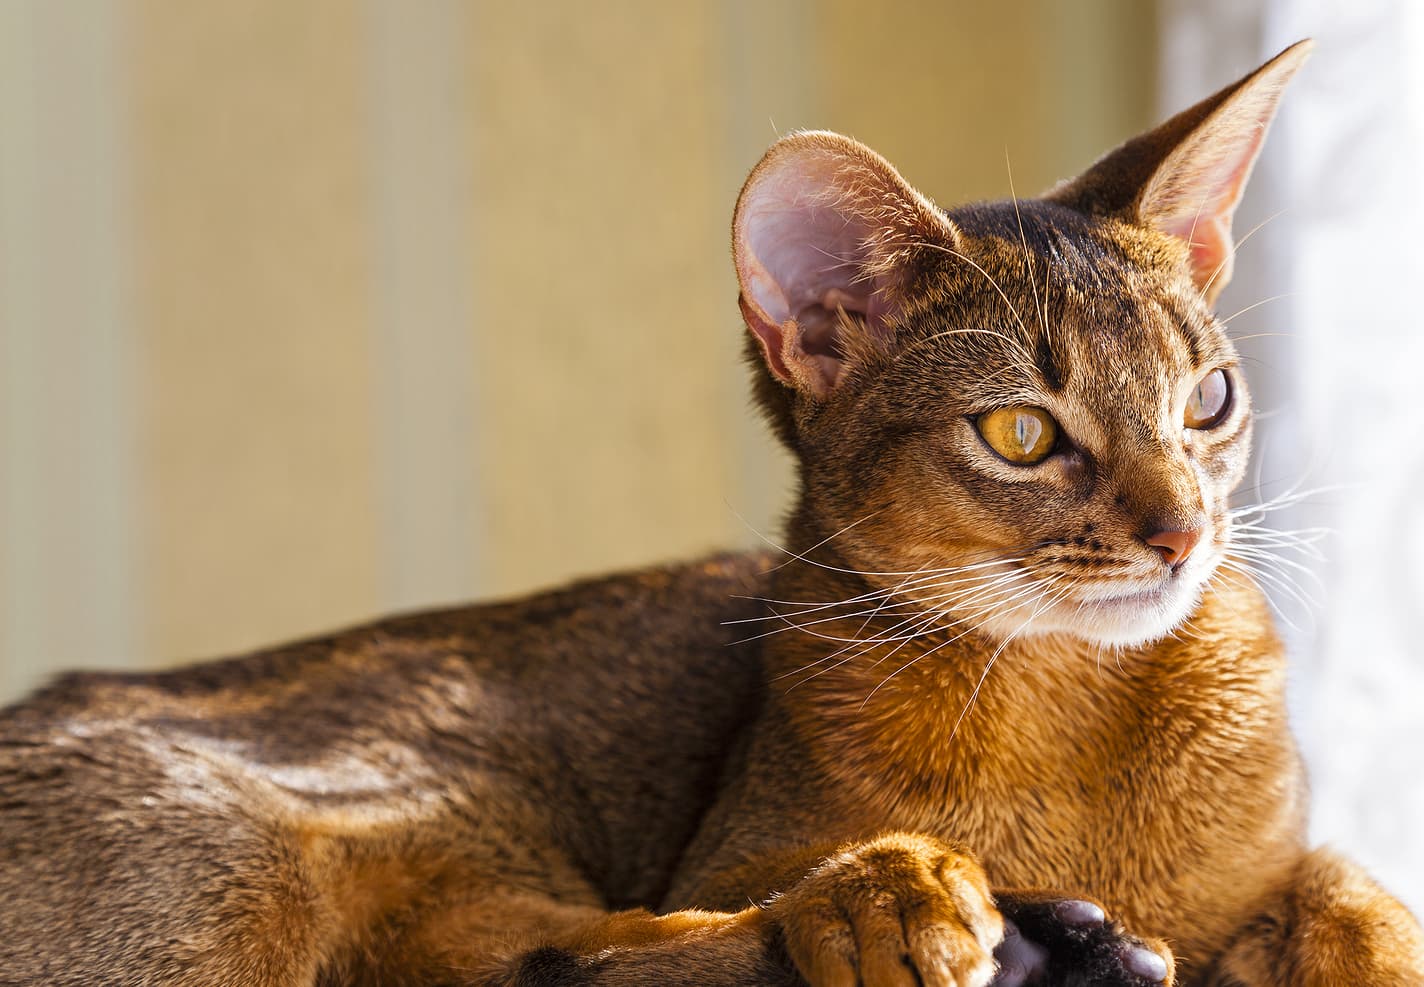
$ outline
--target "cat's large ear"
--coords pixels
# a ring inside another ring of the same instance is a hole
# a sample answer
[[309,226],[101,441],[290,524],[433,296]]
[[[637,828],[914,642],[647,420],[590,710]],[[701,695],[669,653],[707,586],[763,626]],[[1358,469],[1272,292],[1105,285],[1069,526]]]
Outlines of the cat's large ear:
[[1314,44],[1309,39],[1291,46],[1251,74],[1104,156],[1082,175],[1051,190],[1045,197],[1098,215],[1113,215],[1169,234],[1187,243],[1192,278],[1208,303],[1212,303],[1230,278],[1233,261],[1232,218],[1276,110],[1283,89],[1307,58]]
[[923,267],[941,262],[955,244],[956,232],[943,214],[909,184],[879,155],[851,139],[829,132],[800,132],[777,141],[751,173],[738,199],[733,226],[733,249],[740,287],[740,307],[772,373],[783,383],[820,397],[833,390],[847,363],[866,348],[893,346],[894,320]]

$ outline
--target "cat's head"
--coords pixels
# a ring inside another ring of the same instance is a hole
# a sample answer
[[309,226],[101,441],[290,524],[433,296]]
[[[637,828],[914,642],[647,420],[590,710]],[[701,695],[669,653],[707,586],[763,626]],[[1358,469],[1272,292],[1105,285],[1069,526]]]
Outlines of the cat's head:
[[992,633],[1060,631],[1103,643],[1130,645],[1164,636],[1191,614],[1230,540],[1228,496],[1243,476],[1249,453],[1251,409],[1238,357],[1211,305],[1231,274],[1233,214],[1285,85],[1309,53],[1302,42],[1235,84],[1119,148],[1040,198],[939,209],[870,149],[835,133],[801,132],[777,142],[753,171],[738,201],[732,237],[743,311],[759,366],[757,392],[776,429],[801,461],[803,535],[832,539],[838,563],[881,579],[936,587]]

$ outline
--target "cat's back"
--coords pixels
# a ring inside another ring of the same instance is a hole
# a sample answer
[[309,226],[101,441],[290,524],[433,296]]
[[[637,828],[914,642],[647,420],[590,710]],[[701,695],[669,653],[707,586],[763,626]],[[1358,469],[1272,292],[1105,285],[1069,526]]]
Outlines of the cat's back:
[[[165,847],[180,846],[183,832],[211,836],[225,819],[268,841],[297,834],[367,832],[369,820],[387,820],[394,831],[435,811],[457,817],[477,805],[487,820],[502,805],[548,807],[548,818],[520,817],[518,826],[564,831],[557,813],[570,813],[590,842],[567,848],[611,898],[639,898],[672,858],[716,784],[726,749],[757,703],[760,674],[756,649],[734,643],[748,635],[738,620],[758,613],[756,580],[768,561],[758,555],[727,555],[602,578],[516,600],[402,616],[237,658],[154,674],[73,673],[0,714],[0,835],[0,869],[29,881],[62,859],[66,867],[88,854],[99,872],[134,866],[143,832],[162,827]],[[0,888],[16,893],[21,886],[0,876]]]
[[[728,647],[742,637],[736,622],[762,613],[756,600],[758,575],[770,565],[766,556],[723,554],[684,564],[655,567],[591,579],[514,599],[405,614],[231,658],[207,661],[161,672],[70,672],[15,705],[0,709],[0,733],[8,735],[63,726],[89,731],[107,726],[199,727],[211,735],[225,735],[247,722],[254,739],[275,747],[320,744],[322,731],[442,706],[473,710],[484,699],[492,718],[500,704],[546,706],[563,698],[578,705],[628,706],[656,693],[661,701],[677,698],[664,690],[697,692],[700,684],[713,690],[756,675],[755,649]],[[278,736],[256,735],[281,720],[291,728]]]

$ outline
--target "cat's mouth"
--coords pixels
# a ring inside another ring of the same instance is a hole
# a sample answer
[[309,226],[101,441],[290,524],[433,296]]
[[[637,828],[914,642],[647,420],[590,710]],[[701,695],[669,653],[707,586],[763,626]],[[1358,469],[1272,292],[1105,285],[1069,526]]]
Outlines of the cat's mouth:
[[1105,595],[1091,597],[1086,602],[1100,606],[1105,605],[1127,606],[1134,605],[1144,606],[1159,605],[1165,601],[1174,593],[1178,591],[1178,587],[1172,583],[1172,577],[1166,577],[1157,585],[1144,588],[1115,590]]
[[1038,630],[1066,632],[1087,641],[1104,645],[1130,647],[1155,641],[1171,633],[1191,616],[1199,603],[1204,586],[1214,567],[1210,551],[1205,551],[1180,568],[1129,580],[1125,579],[1080,584],[1055,607],[1042,615]]

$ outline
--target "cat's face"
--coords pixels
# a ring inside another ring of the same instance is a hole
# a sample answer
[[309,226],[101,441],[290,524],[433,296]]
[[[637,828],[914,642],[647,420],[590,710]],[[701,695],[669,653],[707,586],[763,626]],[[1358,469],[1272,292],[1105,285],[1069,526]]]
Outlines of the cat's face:
[[808,501],[827,533],[855,524],[835,541],[848,564],[863,571],[909,573],[1008,559],[1006,566],[972,569],[941,592],[961,591],[964,607],[993,633],[1064,631],[1105,643],[1134,644],[1166,634],[1191,613],[1229,538],[1228,496],[1243,474],[1249,453],[1250,409],[1246,384],[1230,341],[1161,235],[1112,221],[1090,222],[1058,205],[1025,202],[951,211],[962,261],[939,270],[922,290],[925,308],[903,314],[894,347],[849,369],[833,394],[801,422]]
[[1163,637],[1190,616],[1231,539],[1227,498],[1244,473],[1249,453],[1251,405],[1235,351],[1209,306],[1231,267],[1230,218],[1283,84],[1305,55],[1295,48],[1247,79],[1116,152],[1042,200],[996,203],[940,212],[872,152],[833,134],[796,135],[773,148],[744,189],[734,236],[746,318],[769,368],[759,395],[803,464],[803,512],[843,565],[998,637],[1060,631],[1103,644],[1132,645]]

